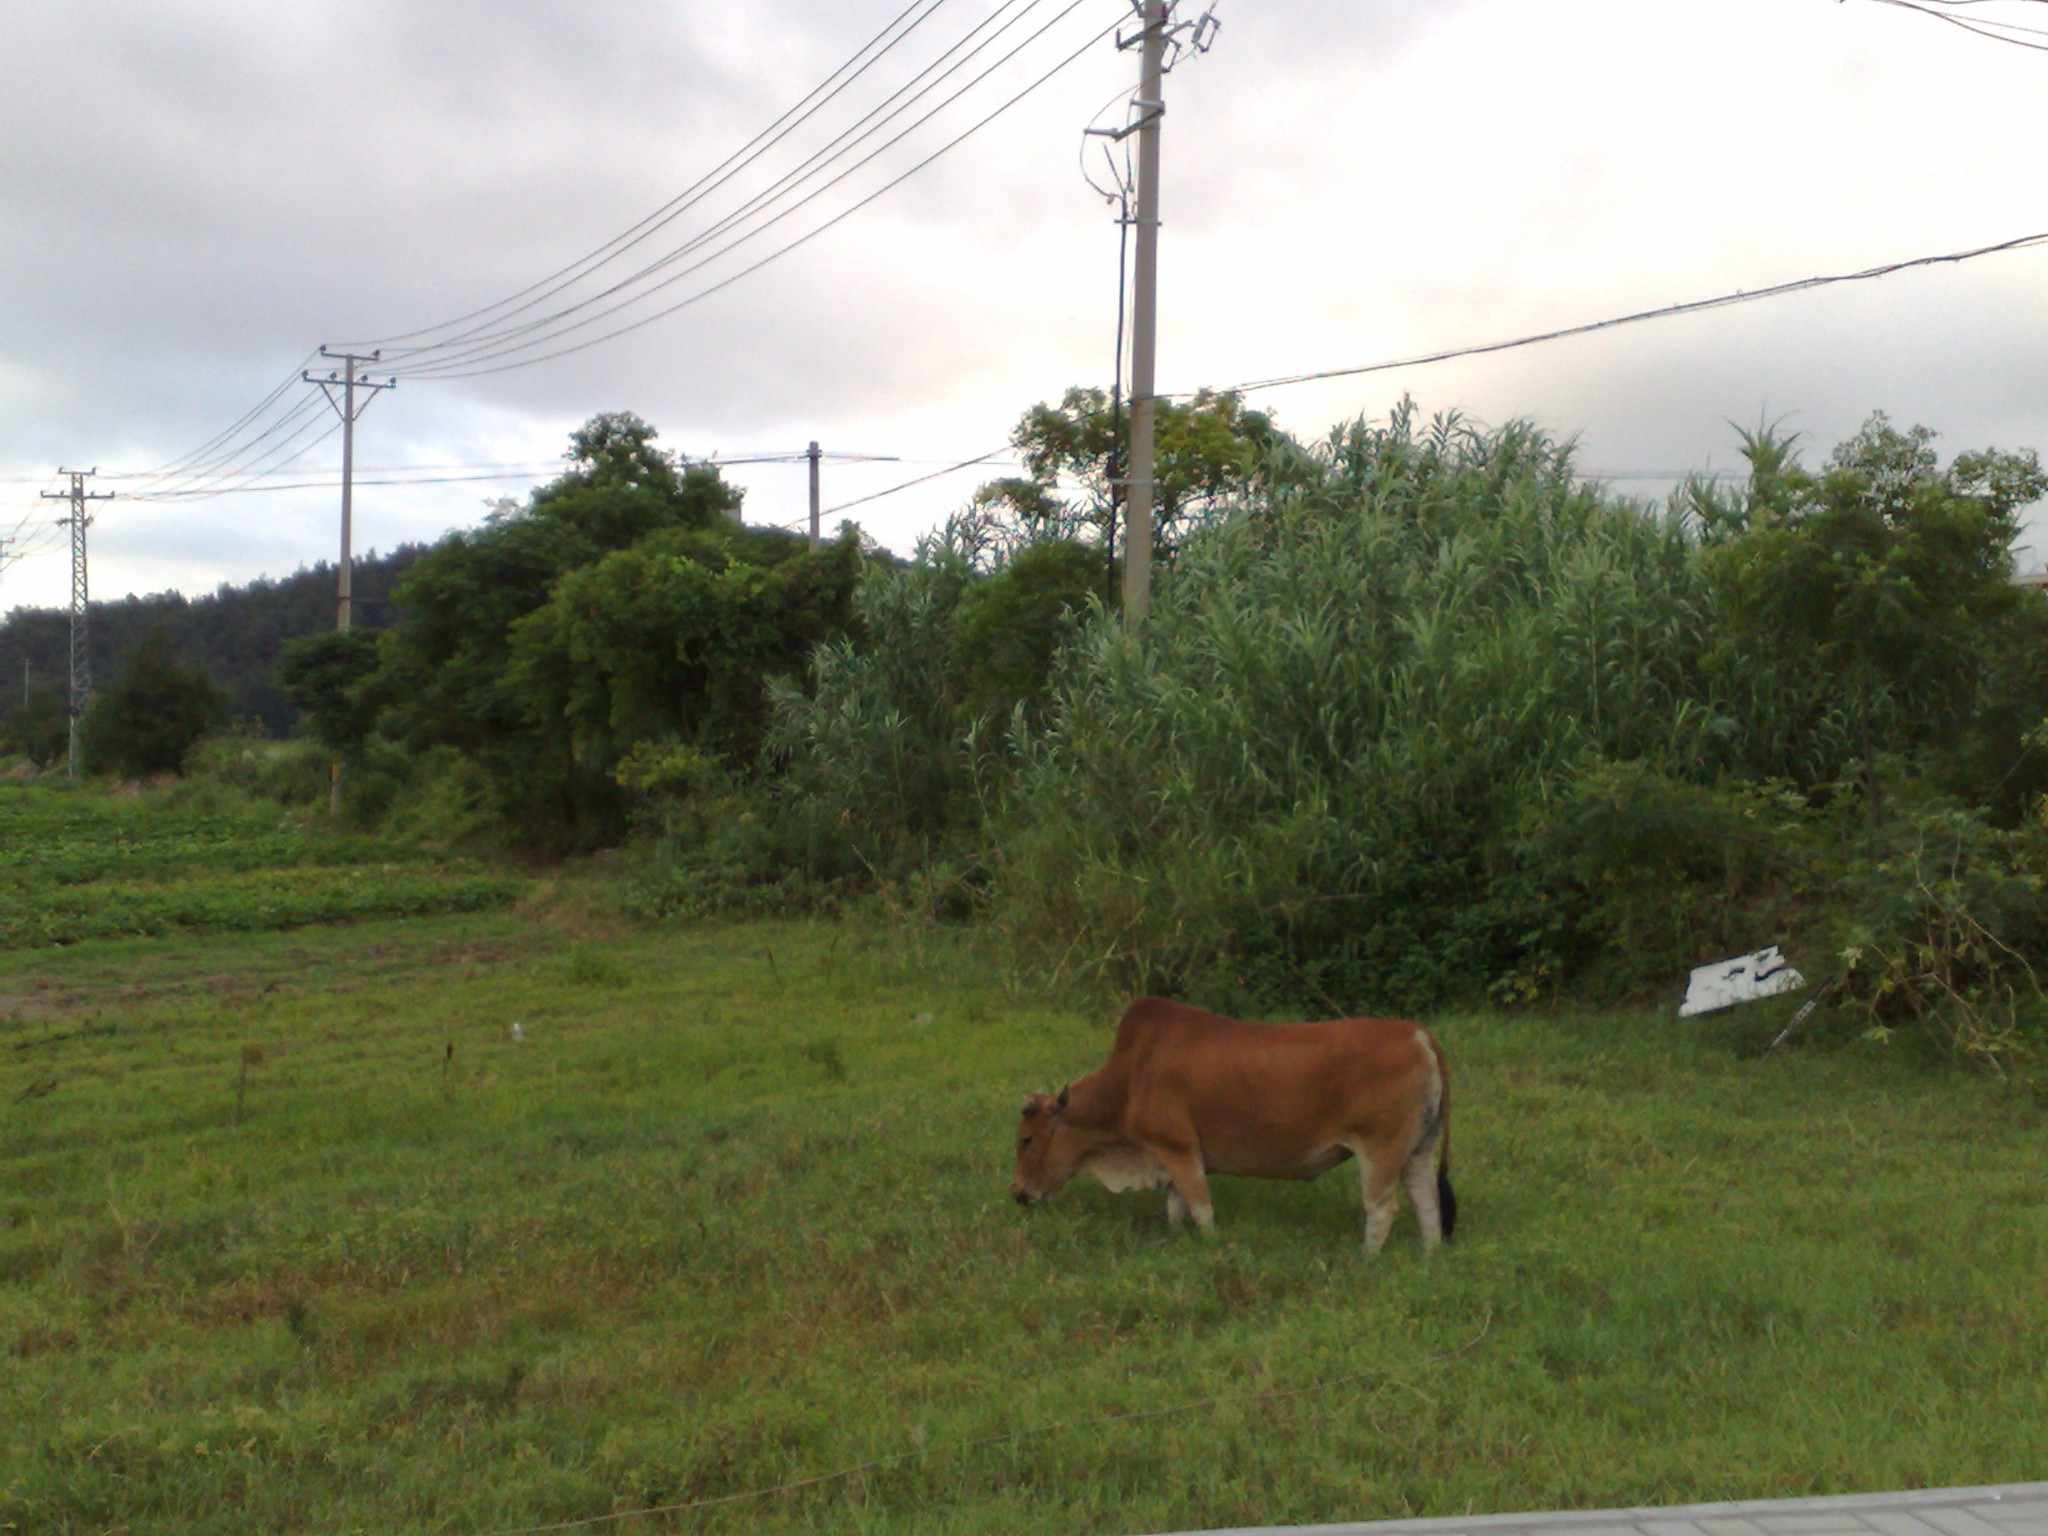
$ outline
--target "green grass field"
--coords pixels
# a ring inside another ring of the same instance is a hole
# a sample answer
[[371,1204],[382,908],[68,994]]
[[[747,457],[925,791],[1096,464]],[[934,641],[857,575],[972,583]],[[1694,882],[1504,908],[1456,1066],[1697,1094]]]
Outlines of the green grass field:
[[0,950],[75,942],[93,938],[227,931],[269,931],[342,920],[488,908],[510,900],[514,883],[474,861],[333,831],[322,822],[206,790],[123,794],[51,784],[0,784]]
[[1433,1018],[1455,1076],[1459,1238],[1425,1266],[1406,1217],[1380,1260],[1359,1257],[1356,1181],[1342,1169],[1307,1187],[1218,1180],[1219,1238],[1167,1233],[1160,1195],[1112,1195],[1078,1183],[1049,1207],[1022,1213],[1006,1197],[1019,1096],[1093,1067],[1107,1045],[1111,1004],[1019,992],[975,944],[846,921],[651,928],[612,922],[588,873],[499,909],[299,928],[100,940],[0,954],[0,1531],[495,1533],[605,1516],[600,1531],[1117,1532],[1828,1492],[2039,1477],[2048,1402],[2048,1115],[2024,1093],[1857,1048],[1743,1060],[1760,1023],[1680,1024],[1666,1015]]

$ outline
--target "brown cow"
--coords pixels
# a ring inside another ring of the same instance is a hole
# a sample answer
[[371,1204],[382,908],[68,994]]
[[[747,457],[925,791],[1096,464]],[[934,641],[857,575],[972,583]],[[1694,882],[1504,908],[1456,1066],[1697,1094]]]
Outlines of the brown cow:
[[1167,1220],[1176,1227],[1187,1214],[1206,1232],[1215,1221],[1206,1176],[1211,1173],[1308,1180],[1354,1156],[1360,1163],[1367,1253],[1381,1249],[1397,1210],[1397,1183],[1405,1186],[1427,1251],[1452,1234],[1457,1209],[1449,1177],[1449,1080],[1440,1047],[1427,1030],[1412,1022],[1371,1019],[1269,1024],[1239,1021],[1162,998],[1144,996],[1127,1007],[1106,1065],[1053,1094],[1033,1094],[1022,1109],[1013,1197],[1021,1206],[1045,1202],[1076,1174],[1090,1174],[1112,1191],[1167,1187]]

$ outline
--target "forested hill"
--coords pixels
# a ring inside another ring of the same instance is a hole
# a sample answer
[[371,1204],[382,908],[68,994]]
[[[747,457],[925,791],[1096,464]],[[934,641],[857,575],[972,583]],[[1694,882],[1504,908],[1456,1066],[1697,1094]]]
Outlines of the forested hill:
[[[158,624],[166,628],[185,664],[203,666],[227,696],[231,717],[279,737],[289,732],[298,714],[277,689],[272,671],[284,641],[333,627],[337,576],[334,564],[323,562],[280,579],[260,579],[245,586],[223,585],[210,595],[194,598],[171,592],[90,604],[90,662],[95,683],[103,684],[119,672],[136,642]],[[25,660],[36,689],[69,676],[69,615],[67,610],[17,608],[0,623],[0,712],[23,698]],[[353,622],[357,627],[382,628],[393,619],[392,586],[426,546],[408,543],[387,554],[359,556],[353,563]]]

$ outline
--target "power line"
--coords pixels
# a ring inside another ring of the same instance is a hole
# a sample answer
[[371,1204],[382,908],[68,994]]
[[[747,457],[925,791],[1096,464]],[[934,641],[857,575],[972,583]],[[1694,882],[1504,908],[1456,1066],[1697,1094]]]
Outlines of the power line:
[[[468,473],[407,473],[405,465],[389,469],[359,471],[352,480],[356,486],[396,487],[538,479],[562,473],[560,464],[484,467]],[[125,498],[175,500],[187,495],[208,498],[219,495],[254,494],[311,489],[333,489],[341,485],[339,478],[262,484],[250,483],[190,493],[171,492],[158,496]],[[703,466],[717,468],[777,464],[803,464],[809,455],[800,449],[793,452],[745,456],[687,459],[686,467]],[[892,460],[893,456],[861,454],[829,453],[822,456],[839,461],[866,462]],[[260,473],[299,473],[288,469]],[[383,478],[364,478],[370,474]]]
[[943,468],[873,493],[849,500],[823,510],[820,516],[829,516],[894,494],[977,465],[985,464],[1010,450],[1011,445],[1007,444],[975,457],[950,464]]
[[[444,359],[420,368],[399,368],[399,377],[459,379],[500,373],[577,353],[662,320],[716,293],[797,250],[916,175],[1047,83],[1115,30],[1112,22],[1018,92],[903,172],[813,228],[739,270],[655,312],[570,346],[490,366],[455,367],[456,359]],[[702,259],[620,303],[552,333],[470,359],[476,363],[488,363],[549,342],[639,303],[728,254],[837,186],[966,93],[1089,0],[1074,0],[1048,25],[912,125],[829,182]]]
[[[887,123],[893,120],[930,93],[938,83],[955,72],[998,37],[1046,0],[1024,0],[1024,10],[997,28],[993,34],[948,67],[921,89],[914,89],[925,77],[979,33],[994,24],[997,18],[1020,0],[1002,0],[996,11],[973,28],[961,39],[950,46],[931,64],[861,118],[780,178],[764,192],[758,194],[678,246],[607,288],[578,301],[555,313],[509,328],[494,328],[495,324],[478,327],[469,332],[426,347],[401,352],[398,357],[421,367],[418,354],[445,352],[466,342],[455,355],[434,358],[436,364],[454,361],[459,357],[470,356],[517,336],[527,335],[555,324],[631,287],[652,274],[667,267],[721,235],[763,207],[770,205],[786,191],[809,180]],[[868,162],[864,160],[818,191],[827,190]],[[759,233],[790,212],[792,208],[761,225],[753,233]],[[690,270],[695,270],[724,252],[720,250]],[[935,114],[928,114],[907,131],[912,131]],[[878,117],[880,121],[863,132],[857,132]],[[1016,54],[1020,48],[1000,61],[998,67]],[[885,111],[907,94],[908,98],[890,110]],[[613,307],[608,313],[626,306],[622,304]],[[565,327],[558,335],[576,327]],[[940,110],[951,102],[941,104]],[[677,274],[676,281],[685,274]]]
[[[1952,9],[1960,0],[1875,0],[1875,2],[1919,13],[1960,28],[1980,37],[2038,51],[2048,51],[2048,29],[2018,23],[1958,14]],[[1962,3],[1977,3],[1977,0],[1962,0]],[[2043,40],[2028,41],[2029,37]]]
[[239,419],[214,437],[190,452],[153,469],[139,472],[141,477],[167,477],[180,471],[194,460],[201,458],[237,435],[246,425],[279,399],[298,381],[298,370],[315,359],[317,352],[308,354],[291,373]]
[[[1962,251],[1912,258],[1852,272],[1811,277],[1752,290],[1741,290],[1711,298],[1681,303],[1506,340],[1423,354],[1397,360],[1272,377],[1228,386],[1222,393],[1240,394],[1317,381],[1382,372],[1516,349],[1639,323],[1738,305],[1828,286],[1873,280],[1911,269],[1947,264],[1958,264],[1978,258],[2048,244],[2048,232],[2040,232]],[[1164,398],[1192,398],[1201,391],[1178,391]]]
[[[1967,250],[1908,259],[1850,273],[1826,275],[1649,310],[1508,340],[1414,356],[1405,359],[1242,382],[1212,393],[1241,394],[1304,383],[1394,370],[1526,347],[1642,322],[1736,305],[1829,285],[1870,280],[1906,270],[1942,264],[1956,264],[1984,256],[2031,248],[2048,242],[2048,231]],[[843,511],[996,458],[1005,449],[996,450],[827,509],[828,514]],[[1602,478],[1667,478],[1661,471],[1615,471]],[[1163,392],[1159,398],[1192,398],[1203,391]],[[1684,478],[1682,472],[1668,478]]]
[[[268,419],[263,418],[298,379],[294,373],[226,429],[188,453],[143,472],[125,494],[138,500],[189,500],[239,487],[258,475],[276,473],[280,464],[318,445],[328,433],[308,443],[303,437],[305,400]],[[768,129],[672,203],[582,259],[506,299],[434,328],[404,334],[421,337],[489,314],[498,328],[513,315],[509,305],[531,298],[536,304],[549,295],[539,290],[560,291],[563,279],[579,280],[649,236],[670,213],[676,212],[784,137],[854,81],[940,7],[944,0],[917,0]],[[724,279],[654,314],[645,315],[576,345],[528,356],[567,331],[528,335],[514,344],[495,343],[497,357],[470,356],[472,363],[496,362],[496,366],[457,370],[447,367],[454,357],[430,353],[450,351],[453,337],[417,350],[412,359],[421,376],[460,378],[530,366],[578,351],[660,320],[735,282],[815,238],[927,166],[1037,88],[1107,34],[1107,28],[1050,71],[904,173],[810,231]],[[713,259],[768,228],[770,220],[738,237],[708,259]],[[964,95],[964,89],[950,94],[940,106],[916,119],[913,130]],[[264,452],[264,445],[281,434],[289,434],[284,451]],[[828,184],[835,185],[874,159],[872,153]],[[950,45],[940,56],[941,62],[959,51],[965,40]],[[638,304],[659,290],[650,288],[625,302]],[[807,163],[814,167],[823,164],[831,146]],[[1084,0],[1077,0],[1055,18],[1055,22],[1069,15]],[[998,62],[1007,63],[1024,50],[1011,48]],[[931,93],[935,80],[911,97],[913,101]],[[992,71],[977,75],[966,88],[978,87]],[[661,288],[688,275],[686,270],[663,281]],[[900,133],[878,149],[877,154],[902,140]],[[1040,28],[1024,45],[1035,42],[1050,28]],[[966,35],[971,39],[988,25],[983,21]],[[441,365],[431,373],[419,364],[424,361]],[[911,84],[931,74],[933,66],[927,66]],[[889,100],[901,98],[909,87],[901,87]],[[795,211],[793,206],[774,216],[777,220]],[[843,144],[849,135],[842,133],[832,144]],[[1026,13],[1044,1],[1030,0]],[[797,179],[809,173],[800,165]],[[583,301],[586,307],[599,301],[593,298]],[[794,183],[785,175],[784,190]],[[663,261],[673,261],[678,253],[672,252]]]
[[[652,214],[583,257],[495,303],[432,326],[360,343],[377,348],[433,334],[481,317],[534,294],[536,303],[611,261],[658,230],[784,138],[855,81],[934,13],[946,0],[914,0],[852,56],[754,138]],[[926,9],[895,38],[882,43],[922,3]],[[873,56],[855,66],[872,49]],[[508,312],[521,313],[529,304]]]
[[[255,468],[220,471],[192,484],[168,489],[123,493],[123,500],[165,502],[208,498],[239,488],[231,481],[243,481],[293,464],[343,430],[340,422],[326,423],[324,418],[315,415],[296,428],[292,436],[268,455]],[[317,431],[318,435],[306,440],[307,434]]]

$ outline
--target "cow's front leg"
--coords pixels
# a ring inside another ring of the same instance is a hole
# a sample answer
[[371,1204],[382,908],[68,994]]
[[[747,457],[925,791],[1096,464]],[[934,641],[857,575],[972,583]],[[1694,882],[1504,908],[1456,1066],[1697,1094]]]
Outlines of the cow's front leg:
[[1206,1234],[1213,1230],[1214,1222],[1213,1206],[1200,1157],[1194,1152],[1159,1152],[1157,1157],[1169,1176],[1171,1187],[1168,1208],[1169,1221],[1178,1226],[1177,1214],[1190,1216],[1199,1230]]
[[1177,1229],[1183,1224],[1187,1215],[1187,1207],[1178,1190],[1169,1188],[1166,1205],[1166,1216],[1170,1228]]

